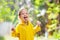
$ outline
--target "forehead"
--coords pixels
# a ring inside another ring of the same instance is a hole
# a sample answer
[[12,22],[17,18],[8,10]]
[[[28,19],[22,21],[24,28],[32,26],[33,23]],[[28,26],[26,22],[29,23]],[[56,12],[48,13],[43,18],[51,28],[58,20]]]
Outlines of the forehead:
[[22,9],[18,11],[18,15],[20,16],[20,14],[24,13],[28,13],[27,9]]

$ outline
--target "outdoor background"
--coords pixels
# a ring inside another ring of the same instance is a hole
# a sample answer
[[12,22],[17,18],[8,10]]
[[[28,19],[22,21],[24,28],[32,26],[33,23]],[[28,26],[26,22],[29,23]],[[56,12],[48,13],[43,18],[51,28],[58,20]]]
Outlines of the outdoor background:
[[[11,30],[11,28],[16,26],[19,22],[18,17],[18,10],[24,7],[27,8],[30,18],[30,20],[34,26],[36,25],[36,21],[39,20],[41,23],[41,30],[42,28],[41,32],[39,32],[36,34],[34,39],[37,40],[60,40],[60,3],[59,5],[60,1],[60,0],[0,0],[0,40],[18,40],[18,38],[15,38],[10,36]],[[48,29],[47,30],[47,28],[48,28]],[[49,33],[49,34],[48,35],[48,33]]]

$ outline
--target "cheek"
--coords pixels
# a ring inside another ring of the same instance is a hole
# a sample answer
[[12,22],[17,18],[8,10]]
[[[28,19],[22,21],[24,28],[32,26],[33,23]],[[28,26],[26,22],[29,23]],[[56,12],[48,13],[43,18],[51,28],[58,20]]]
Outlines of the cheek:
[[20,16],[23,18],[24,18],[24,15]]
[[19,16],[23,19],[24,17],[24,15]]
[[26,15],[29,16],[29,14]]

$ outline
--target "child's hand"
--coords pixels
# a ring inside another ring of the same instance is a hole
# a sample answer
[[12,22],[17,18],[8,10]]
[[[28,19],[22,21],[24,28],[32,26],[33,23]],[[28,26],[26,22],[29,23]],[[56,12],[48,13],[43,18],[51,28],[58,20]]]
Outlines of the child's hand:
[[40,26],[41,24],[41,22],[39,21],[37,21],[37,25]]

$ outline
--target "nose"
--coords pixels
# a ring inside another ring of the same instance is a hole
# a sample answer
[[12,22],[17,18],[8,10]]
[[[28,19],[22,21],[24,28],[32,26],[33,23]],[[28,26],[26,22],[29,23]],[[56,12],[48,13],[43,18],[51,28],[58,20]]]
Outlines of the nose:
[[24,16],[28,15],[26,14],[25,12]]

